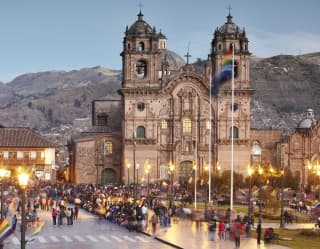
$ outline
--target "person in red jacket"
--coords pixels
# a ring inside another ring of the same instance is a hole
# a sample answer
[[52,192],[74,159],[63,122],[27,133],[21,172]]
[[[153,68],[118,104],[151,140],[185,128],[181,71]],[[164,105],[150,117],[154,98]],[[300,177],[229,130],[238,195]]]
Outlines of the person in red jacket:
[[225,231],[226,227],[224,221],[222,220],[220,220],[218,227],[218,229],[219,233],[218,231],[219,239],[221,240],[225,240]]

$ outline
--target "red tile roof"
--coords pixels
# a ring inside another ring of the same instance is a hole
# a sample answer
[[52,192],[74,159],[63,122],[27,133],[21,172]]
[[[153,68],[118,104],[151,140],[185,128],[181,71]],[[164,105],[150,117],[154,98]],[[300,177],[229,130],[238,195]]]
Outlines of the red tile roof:
[[48,140],[44,138],[40,135],[34,132],[29,128],[8,128],[4,127],[6,128],[0,128],[0,147],[30,147],[53,148],[58,147],[58,144],[54,142]]

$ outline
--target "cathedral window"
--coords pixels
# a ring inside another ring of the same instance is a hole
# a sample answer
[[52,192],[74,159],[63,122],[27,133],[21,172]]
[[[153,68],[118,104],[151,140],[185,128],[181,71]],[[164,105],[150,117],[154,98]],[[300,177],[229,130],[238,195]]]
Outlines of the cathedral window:
[[128,48],[129,51],[131,48],[131,46],[129,42],[127,46]]
[[138,127],[137,128],[137,138],[141,139],[145,138],[145,127],[141,126],[140,126]]
[[230,136],[229,137],[231,140],[232,136],[232,130],[233,132],[233,137],[234,139],[238,139],[239,137],[238,131],[238,127],[234,126],[232,127],[230,127]]
[[168,127],[168,121],[164,119],[162,120],[161,121],[161,128],[163,129],[167,129]]
[[222,48],[222,45],[220,43],[218,46],[218,47],[219,52]]
[[144,111],[145,107],[145,104],[142,102],[141,102],[137,104],[137,109],[140,111]]
[[235,60],[233,67],[234,77],[237,78],[239,74],[239,69],[238,64],[240,64],[236,61]]
[[136,64],[136,75],[140,78],[142,78],[146,76],[147,70],[147,63],[143,60],[139,60]]
[[141,52],[145,50],[145,47],[143,42],[139,42],[138,47],[138,51],[140,51]]
[[183,132],[186,133],[191,133],[191,128],[192,126],[190,118],[184,118],[183,121]]
[[108,155],[112,154],[113,145],[111,141],[105,141],[104,146],[104,154],[107,155]]
[[160,168],[160,179],[167,179],[168,177],[168,170],[166,165],[161,165]]
[[231,103],[230,108],[231,111],[233,109],[234,112],[238,110],[238,105],[239,104],[235,103],[232,105]]
[[261,156],[262,152],[261,147],[258,141],[253,141],[251,149],[251,153],[252,163],[255,164],[260,164],[261,162]]
[[100,126],[106,126],[107,124],[108,115],[104,113],[100,113],[102,114],[98,114],[97,117],[97,125]]
[[211,124],[210,120],[207,120],[206,123],[206,129],[209,130],[211,129]]

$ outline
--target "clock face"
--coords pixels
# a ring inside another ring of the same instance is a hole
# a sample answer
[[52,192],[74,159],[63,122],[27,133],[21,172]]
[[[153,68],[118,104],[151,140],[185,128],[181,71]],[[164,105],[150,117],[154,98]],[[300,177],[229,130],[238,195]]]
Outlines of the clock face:
[[136,75],[138,78],[142,78],[146,76],[147,70],[147,63],[145,61],[141,60],[137,62],[136,67]]

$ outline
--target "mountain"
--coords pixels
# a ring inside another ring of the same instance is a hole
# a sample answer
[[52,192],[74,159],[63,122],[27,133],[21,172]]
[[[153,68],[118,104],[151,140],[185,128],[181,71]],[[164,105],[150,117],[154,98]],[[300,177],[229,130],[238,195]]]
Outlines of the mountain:
[[[98,67],[68,71],[52,71],[36,73],[23,74],[7,84],[0,83],[0,124],[7,126],[27,126],[42,132],[47,132],[52,128],[67,124],[72,124],[74,119],[90,117],[92,99],[119,99],[120,97],[117,92],[121,85],[121,71]],[[288,132],[294,128],[301,119],[308,108],[314,109],[315,114],[320,113],[320,89],[320,53],[314,53],[296,56],[283,55],[267,58],[251,57],[251,83],[256,92],[252,99],[252,128],[280,128]],[[195,67],[201,68],[201,61],[197,60]]]

